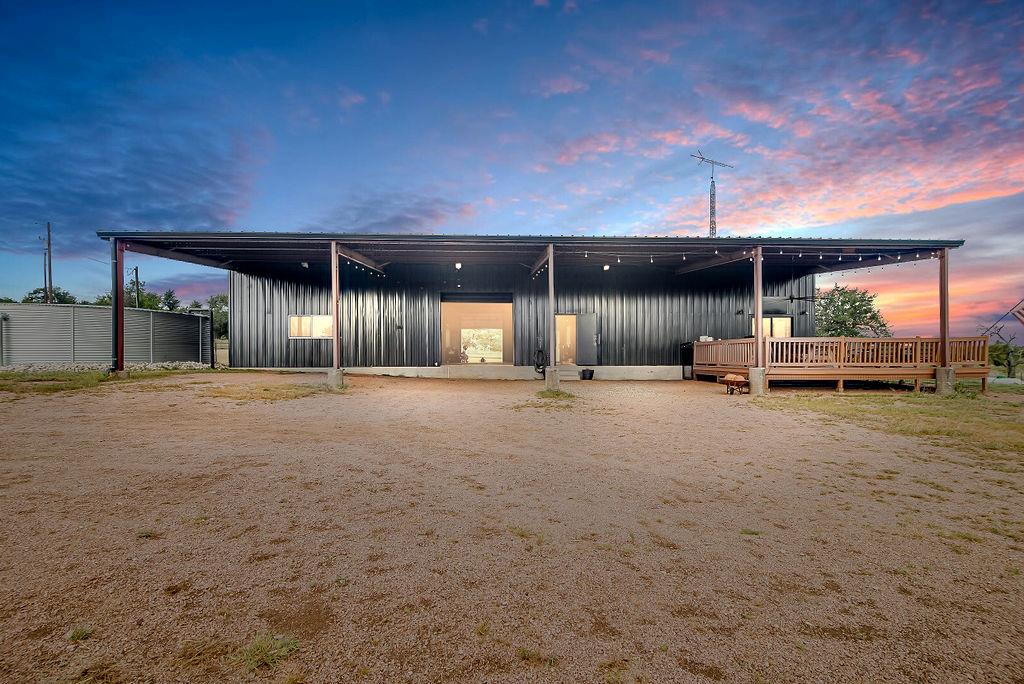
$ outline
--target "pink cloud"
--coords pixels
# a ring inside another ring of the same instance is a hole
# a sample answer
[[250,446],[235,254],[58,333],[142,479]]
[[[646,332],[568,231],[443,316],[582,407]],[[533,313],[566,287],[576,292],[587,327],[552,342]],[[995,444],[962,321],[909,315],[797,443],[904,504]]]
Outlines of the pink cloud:
[[669,53],[663,51],[648,49],[644,49],[640,51],[640,56],[643,60],[661,64],[665,64],[669,63],[671,58]]
[[563,165],[569,165],[577,163],[581,159],[593,158],[598,155],[614,152],[620,149],[622,141],[618,135],[611,133],[597,133],[570,140],[562,146],[556,157],[556,163]]
[[564,95],[588,91],[589,85],[568,75],[563,75],[544,80],[541,84],[540,91],[543,97],[547,98],[558,95]]
[[341,108],[346,111],[366,103],[366,97],[362,94],[345,86],[339,87],[338,103]]

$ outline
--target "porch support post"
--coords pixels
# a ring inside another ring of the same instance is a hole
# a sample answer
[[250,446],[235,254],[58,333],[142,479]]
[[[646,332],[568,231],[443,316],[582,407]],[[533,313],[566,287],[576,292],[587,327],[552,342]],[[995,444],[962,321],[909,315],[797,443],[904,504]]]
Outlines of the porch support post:
[[557,337],[555,302],[554,269],[554,247],[550,242],[547,247],[548,283],[548,348],[549,352],[548,365],[545,372],[545,389],[556,390],[560,387],[556,360],[557,348]]
[[748,378],[750,391],[753,396],[760,396],[765,394],[767,386],[764,333],[763,328],[763,289],[762,248],[759,244],[753,248],[753,288],[754,308],[753,312],[754,324],[755,352],[754,356],[755,365],[751,370]]
[[936,393],[941,394],[952,394],[955,389],[955,370],[951,367],[949,351],[949,293],[948,272],[949,248],[942,248],[939,253],[940,280],[939,287],[940,306],[939,311],[939,338],[940,336],[938,367],[936,369]]
[[331,305],[332,327],[332,365],[328,373],[328,385],[335,388],[340,388],[344,383],[344,377],[341,362],[340,325],[340,289],[339,256],[338,243],[332,240],[330,248],[331,252],[330,264],[331,272]]
[[124,257],[124,243],[116,238],[111,238],[111,365],[110,370],[112,374],[123,375],[125,371],[124,346],[124,269],[123,265]]

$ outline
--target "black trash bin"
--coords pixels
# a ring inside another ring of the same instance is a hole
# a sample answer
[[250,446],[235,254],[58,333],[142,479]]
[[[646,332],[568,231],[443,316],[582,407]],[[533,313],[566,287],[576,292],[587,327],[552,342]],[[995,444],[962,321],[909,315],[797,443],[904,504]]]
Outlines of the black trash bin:
[[594,369],[583,369],[579,372],[581,380],[592,380],[594,375]]
[[683,378],[688,380],[693,379],[694,342],[684,342],[680,344],[680,356],[683,374]]

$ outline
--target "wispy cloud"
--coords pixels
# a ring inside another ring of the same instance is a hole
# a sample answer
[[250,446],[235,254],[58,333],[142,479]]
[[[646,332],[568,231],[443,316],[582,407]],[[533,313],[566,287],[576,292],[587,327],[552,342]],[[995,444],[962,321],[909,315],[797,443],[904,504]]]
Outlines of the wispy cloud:
[[442,197],[395,191],[387,193],[373,193],[355,196],[305,228],[309,230],[328,230],[371,233],[412,233],[458,231],[477,213],[473,204]]
[[588,84],[568,75],[562,75],[543,80],[540,87],[540,93],[546,98],[558,95],[564,95],[585,92],[589,88]]

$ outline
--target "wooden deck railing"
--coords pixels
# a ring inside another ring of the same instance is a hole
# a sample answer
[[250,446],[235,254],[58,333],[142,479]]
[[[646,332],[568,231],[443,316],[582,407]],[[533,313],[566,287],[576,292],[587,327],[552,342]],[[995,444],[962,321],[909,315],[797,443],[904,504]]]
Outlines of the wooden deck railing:
[[[765,342],[765,354],[766,368],[933,368],[938,365],[940,340],[936,338],[903,338],[799,337],[795,338],[767,338]],[[755,340],[748,338],[694,343],[694,365],[706,367],[752,367],[755,362]],[[988,337],[983,337],[949,338],[949,364],[954,367],[986,367],[988,362]]]
[[734,339],[732,340],[718,340],[710,342],[694,342],[694,366],[751,367],[755,362],[755,339]]

